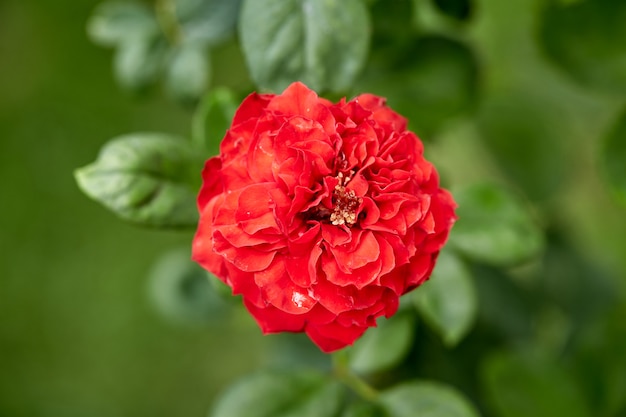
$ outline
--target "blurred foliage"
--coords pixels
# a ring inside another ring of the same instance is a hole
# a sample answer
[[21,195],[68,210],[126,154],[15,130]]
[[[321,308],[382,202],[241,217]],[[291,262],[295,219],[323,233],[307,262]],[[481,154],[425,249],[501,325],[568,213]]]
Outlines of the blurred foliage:
[[[626,227],[625,26],[626,3],[619,0],[351,0],[338,10],[336,2],[264,0],[265,9],[254,0],[36,1],[6,0],[0,4],[0,170],[3,191],[0,226],[0,416],[164,416],[231,415],[285,415],[406,416],[423,406],[435,415],[511,417],[529,415],[620,417],[626,415],[625,340]],[[171,187],[186,198],[199,181],[178,170],[180,160],[203,159],[215,153],[238,101],[255,88],[279,89],[296,76],[330,95],[370,92],[387,97],[389,105],[407,117],[460,204],[459,221],[431,281],[403,300],[398,315],[383,321],[347,351],[345,369],[353,369],[383,393],[375,400],[358,400],[328,375],[329,359],[298,334],[263,337],[244,311],[223,301],[221,284],[210,285],[177,247],[190,245],[191,232],[157,232],[124,224],[81,195],[70,173],[93,160],[107,140],[136,131],[167,132],[167,144],[149,143],[153,155],[145,161],[125,149],[109,165],[107,147],[80,183],[116,212],[144,224],[171,218],[172,207],[156,204],[154,188]],[[126,184],[138,194],[132,202],[119,183],[108,175],[132,175]],[[238,378],[260,367],[275,369],[256,373],[230,385]],[[95,174],[98,185],[85,185]],[[113,50],[96,48],[88,39]]]

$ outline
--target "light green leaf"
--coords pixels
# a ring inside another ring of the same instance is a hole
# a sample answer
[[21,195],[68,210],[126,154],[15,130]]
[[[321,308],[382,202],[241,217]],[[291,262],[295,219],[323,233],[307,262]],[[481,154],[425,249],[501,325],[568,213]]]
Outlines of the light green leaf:
[[449,244],[471,258],[495,265],[505,266],[519,263],[537,255],[544,247],[544,236],[532,217],[524,203],[515,195],[503,187],[492,184],[477,184],[454,193],[455,199],[459,206],[457,212],[459,219],[453,228],[450,235]]
[[77,170],[75,175],[79,186],[86,194],[111,210],[124,219],[144,225],[159,227],[173,227],[194,226],[197,222],[196,195],[199,184],[203,160],[195,154],[188,142],[165,134],[155,133],[137,133],[118,137],[105,145],[94,163]]
[[152,11],[143,3],[118,1],[103,2],[95,9],[87,24],[87,32],[90,38],[93,42],[103,46],[115,46],[121,43],[136,39],[147,39],[154,38],[159,32],[159,27]]
[[192,141],[200,148],[209,150],[209,155],[216,155],[219,151],[219,145],[231,123],[237,107],[235,96],[230,90],[222,87],[219,87],[211,90],[208,94],[204,96],[197,108],[193,116],[192,125]]
[[580,390],[570,375],[551,359],[527,354],[523,356],[510,353],[502,353],[490,357],[483,366],[483,377],[485,389],[495,412],[502,417],[550,417],[557,416],[580,417],[587,417],[591,415]]
[[471,275],[460,259],[451,252],[444,249],[440,254],[435,268],[429,281],[416,289],[413,293],[413,298],[418,309],[428,324],[440,334],[445,344],[449,346],[455,346],[468,332],[474,323],[477,313],[477,295]]
[[620,116],[615,125],[605,139],[602,151],[602,159],[605,175],[617,198],[624,204],[626,204],[626,108]]
[[114,56],[114,70],[115,76],[119,84],[124,88],[133,91],[137,91],[142,89],[155,82],[162,71],[166,52],[166,45],[162,39],[148,39],[138,38],[136,39],[130,39],[120,44]]
[[200,43],[206,45],[215,45],[226,39],[233,34],[238,16],[241,0],[175,0],[176,7],[176,11],[183,35],[186,42]]
[[626,2],[619,0],[596,0],[590,1],[548,2],[542,14],[540,33],[541,44],[547,54],[560,69],[579,82],[590,87],[609,93],[623,95],[626,91],[626,53],[624,47],[626,36]]
[[409,312],[397,314],[389,319],[381,318],[377,321],[378,327],[370,329],[349,349],[349,366],[356,372],[365,374],[389,369],[398,364],[408,353],[415,336],[415,322],[413,314]]
[[292,82],[299,80],[315,90],[344,91],[350,87],[355,77],[363,66],[368,52],[370,31],[368,12],[361,0],[244,0],[239,21],[239,30],[243,51],[252,77],[259,87],[277,92],[281,91]]
[[219,399],[209,416],[214,417],[323,417],[338,415],[346,392],[341,385],[319,373],[306,371],[291,372],[265,371],[248,376],[229,388]]
[[177,323],[188,324],[201,324],[213,322],[218,322],[223,319],[229,304],[216,293],[214,287],[210,283],[207,275],[201,267],[191,260],[190,248],[172,250],[164,254],[154,265],[150,274],[150,292],[151,298],[160,313],[168,319]]
[[468,400],[454,388],[436,382],[420,381],[414,381],[397,386],[385,391],[381,395],[380,401],[388,413],[389,417],[479,417],[478,412]]
[[208,86],[210,74],[209,56],[204,47],[197,43],[184,43],[174,49],[169,62],[166,75],[166,87],[170,94],[177,99],[184,102],[197,100],[206,90]]
[[354,402],[349,405],[343,412],[340,417],[388,417],[387,413],[382,409],[379,405],[370,403],[362,402]]

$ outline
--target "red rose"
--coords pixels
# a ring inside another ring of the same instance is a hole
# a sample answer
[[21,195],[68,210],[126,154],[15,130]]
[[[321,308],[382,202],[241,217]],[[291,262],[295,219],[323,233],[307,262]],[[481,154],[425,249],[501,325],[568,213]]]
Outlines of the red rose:
[[203,173],[203,185],[198,197],[200,221],[193,243],[193,259],[232,288],[234,294],[241,294],[245,305],[265,333],[286,331],[305,332],[326,353],[353,343],[382,315],[389,317],[396,312],[400,296],[427,280],[455,219],[453,199],[447,191],[440,188],[436,170],[423,156],[423,144],[413,132],[406,130],[406,120],[386,106],[384,99],[368,94],[334,104],[318,96],[301,83],[294,83],[279,95],[251,93],[241,104],[222,142],[220,155],[207,161]]

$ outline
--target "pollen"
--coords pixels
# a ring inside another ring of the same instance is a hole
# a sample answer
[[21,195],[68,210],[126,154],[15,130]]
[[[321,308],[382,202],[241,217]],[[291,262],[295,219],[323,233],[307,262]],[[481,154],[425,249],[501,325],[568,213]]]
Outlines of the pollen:
[[357,196],[353,190],[346,190],[346,186],[354,173],[352,170],[349,175],[344,177],[344,174],[340,172],[337,176],[338,183],[335,187],[333,195],[333,202],[334,204],[333,211],[330,216],[331,225],[343,225],[352,226],[356,223],[357,219],[356,211],[362,202],[362,198]]

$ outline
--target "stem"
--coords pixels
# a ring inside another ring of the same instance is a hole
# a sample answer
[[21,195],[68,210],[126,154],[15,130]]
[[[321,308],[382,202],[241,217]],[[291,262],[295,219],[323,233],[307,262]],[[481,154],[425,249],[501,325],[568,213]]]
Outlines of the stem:
[[362,379],[350,371],[348,364],[348,358],[346,350],[340,351],[332,355],[333,365],[333,372],[336,378],[350,388],[358,395],[367,401],[374,402],[378,400],[378,391],[368,384]]
[[173,0],[156,0],[155,6],[156,18],[167,39],[174,45],[178,44],[181,41],[182,33],[178,20],[176,12],[176,6]]

